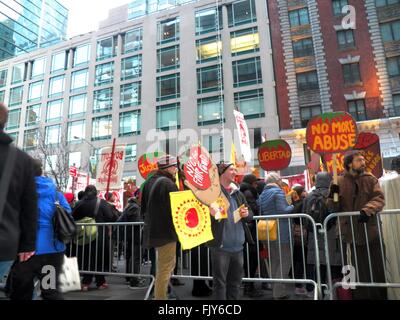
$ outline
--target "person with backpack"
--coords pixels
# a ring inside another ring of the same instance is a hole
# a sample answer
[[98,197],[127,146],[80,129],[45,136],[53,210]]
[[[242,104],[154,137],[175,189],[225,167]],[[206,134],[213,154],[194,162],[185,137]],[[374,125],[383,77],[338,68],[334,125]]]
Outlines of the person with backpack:
[[[45,300],[62,300],[63,296],[59,289],[59,274],[61,273],[65,249],[65,244],[57,239],[55,232],[53,223],[56,212],[56,200],[60,205],[69,214],[71,214],[71,208],[62,193],[57,191],[56,186],[50,178],[42,176],[42,164],[40,160],[34,160],[34,165],[37,195],[38,195],[38,210],[39,214],[38,218],[37,237],[35,255],[26,262],[22,262],[16,261],[10,272],[10,300],[32,300],[34,289],[34,278],[36,277],[40,280],[41,297]],[[46,265],[54,268],[54,273],[49,273],[43,269]],[[49,275],[53,275],[56,278],[47,280]]]

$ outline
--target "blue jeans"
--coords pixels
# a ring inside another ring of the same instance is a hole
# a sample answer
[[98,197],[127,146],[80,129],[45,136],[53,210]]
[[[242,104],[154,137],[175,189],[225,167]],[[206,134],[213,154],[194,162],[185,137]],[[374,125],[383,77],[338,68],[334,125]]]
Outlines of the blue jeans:
[[8,275],[10,269],[14,261],[12,260],[10,261],[0,261],[0,282],[2,282],[4,277],[7,275]]

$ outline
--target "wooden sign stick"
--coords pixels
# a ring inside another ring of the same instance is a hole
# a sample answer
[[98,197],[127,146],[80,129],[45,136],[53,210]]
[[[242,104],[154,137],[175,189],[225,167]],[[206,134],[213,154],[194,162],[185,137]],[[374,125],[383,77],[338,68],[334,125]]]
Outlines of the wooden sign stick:
[[[337,167],[337,155],[335,152],[332,157],[333,173],[333,181],[336,186],[338,182]],[[334,193],[334,202],[338,202],[339,201],[339,197],[338,193]]]

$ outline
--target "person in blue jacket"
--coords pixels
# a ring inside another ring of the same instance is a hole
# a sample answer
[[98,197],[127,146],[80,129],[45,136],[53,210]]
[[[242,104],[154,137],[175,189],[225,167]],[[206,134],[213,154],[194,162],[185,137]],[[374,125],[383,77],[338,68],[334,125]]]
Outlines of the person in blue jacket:
[[55,238],[53,224],[53,219],[55,212],[55,201],[58,200],[61,206],[71,215],[71,208],[62,193],[57,191],[56,185],[50,178],[42,176],[42,164],[40,160],[34,160],[36,186],[38,199],[38,214],[37,237],[35,254],[28,261],[15,263],[10,274],[11,278],[10,283],[11,288],[10,293],[10,299],[15,300],[31,300],[33,296],[35,276],[40,280],[41,296],[44,300],[59,300],[63,299],[62,293],[58,291],[59,285],[58,279],[61,271],[64,257],[65,248],[65,244]]
[[[277,279],[287,278],[292,264],[291,259],[292,256],[290,242],[291,231],[291,225],[288,218],[279,219],[277,241],[270,241],[266,246],[270,251],[271,277]],[[273,172],[268,174],[266,180],[266,185],[259,199],[260,211],[261,215],[283,215],[292,214],[294,207],[289,205],[286,199],[285,194],[281,187],[281,177],[276,173]],[[289,297],[285,283],[273,283],[273,299],[286,299]]]

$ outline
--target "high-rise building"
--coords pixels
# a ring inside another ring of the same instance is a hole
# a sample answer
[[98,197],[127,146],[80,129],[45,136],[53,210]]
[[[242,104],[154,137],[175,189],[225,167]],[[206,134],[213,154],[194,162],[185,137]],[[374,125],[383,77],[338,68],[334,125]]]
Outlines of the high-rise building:
[[61,41],[66,40],[66,35],[68,15],[68,10],[55,0],[2,0],[0,3],[0,61],[41,48],[47,47]]

